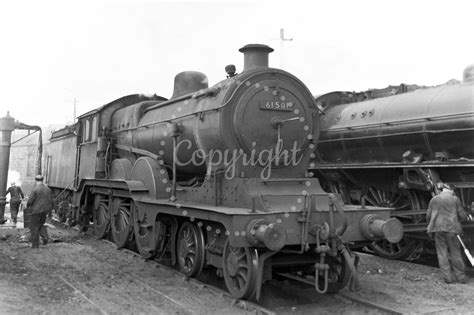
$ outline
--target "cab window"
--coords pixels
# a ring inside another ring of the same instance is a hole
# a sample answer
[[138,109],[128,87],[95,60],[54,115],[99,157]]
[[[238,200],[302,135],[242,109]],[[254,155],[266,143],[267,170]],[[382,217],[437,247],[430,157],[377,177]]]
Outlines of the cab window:
[[82,141],[83,143],[96,141],[98,136],[98,116],[93,116],[95,117],[89,117],[84,119],[82,125],[83,127],[83,131],[82,135],[83,137]]
[[97,139],[98,121],[97,116],[96,116],[92,119],[91,130],[91,141],[96,141]]
[[90,123],[89,119],[86,119],[85,121],[83,133],[83,142],[88,142],[90,139]]

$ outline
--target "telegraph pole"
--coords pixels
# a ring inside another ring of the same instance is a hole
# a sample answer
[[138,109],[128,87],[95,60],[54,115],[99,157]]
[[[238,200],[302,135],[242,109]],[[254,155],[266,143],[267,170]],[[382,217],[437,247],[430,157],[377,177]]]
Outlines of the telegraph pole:
[[[76,117],[77,101],[76,97],[74,97],[73,100],[73,118],[72,123],[75,123]],[[68,96],[73,95],[73,91],[71,89],[67,88],[63,88],[64,90],[68,92]],[[69,102],[68,100],[67,102]]]
[[73,123],[75,123],[76,117],[76,98],[74,98],[73,103]]
[[293,41],[293,39],[291,38],[285,38],[284,31],[284,30],[282,27],[280,30],[280,68],[283,68],[284,64],[284,45],[285,41]]

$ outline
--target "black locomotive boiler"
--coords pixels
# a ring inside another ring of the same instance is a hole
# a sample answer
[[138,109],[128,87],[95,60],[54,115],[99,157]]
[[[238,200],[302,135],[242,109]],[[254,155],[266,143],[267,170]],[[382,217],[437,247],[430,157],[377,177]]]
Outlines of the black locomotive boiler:
[[53,133],[47,152],[46,174],[48,185],[56,192],[58,212],[73,221],[87,225],[90,220],[98,238],[110,237],[118,248],[126,246],[133,238],[140,253],[144,258],[169,259],[188,277],[196,277],[206,268],[215,268],[218,275],[222,276],[230,293],[237,298],[259,297],[262,283],[270,279],[275,272],[313,280],[318,292],[335,292],[344,287],[352,276],[356,278],[352,254],[345,244],[384,239],[391,242],[398,242],[403,236],[402,224],[396,219],[390,219],[389,208],[344,205],[337,196],[323,191],[318,180],[306,171],[320,134],[321,120],[313,96],[302,82],[288,72],[268,67],[268,55],[273,49],[264,45],[251,44],[240,49],[244,54],[244,68],[241,74],[235,74],[235,67],[227,66],[228,78],[209,88],[206,76],[200,72],[188,71],[176,75],[173,95],[169,100],[158,96],[129,95],[116,100],[79,117],[76,124]]
[[[446,84],[431,88],[405,85],[389,90],[398,95],[388,96],[370,90],[365,93],[333,92],[316,97],[317,105],[326,112],[321,121],[321,133],[309,168],[320,180],[326,191],[339,192],[346,203],[390,207],[394,209],[392,214],[404,223],[405,236],[402,241],[395,243],[380,241],[372,244],[372,248],[382,256],[395,259],[416,259],[431,243],[426,233],[425,213],[430,198],[439,192],[443,182],[453,185],[466,210],[473,212],[474,205],[474,64],[465,69],[462,82],[450,81]],[[473,245],[472,222],[465,224],[467,240]]]

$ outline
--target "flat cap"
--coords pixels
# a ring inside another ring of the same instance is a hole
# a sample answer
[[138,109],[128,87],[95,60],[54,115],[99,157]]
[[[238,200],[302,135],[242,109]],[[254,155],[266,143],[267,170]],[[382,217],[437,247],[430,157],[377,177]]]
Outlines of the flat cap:
[[44,177],[41,175],[36,175],[35,178],[36,181],[43,181]]
[[444,183],[443,185],[443,189],[446,189],[453,190],[453,188],[450,184]]

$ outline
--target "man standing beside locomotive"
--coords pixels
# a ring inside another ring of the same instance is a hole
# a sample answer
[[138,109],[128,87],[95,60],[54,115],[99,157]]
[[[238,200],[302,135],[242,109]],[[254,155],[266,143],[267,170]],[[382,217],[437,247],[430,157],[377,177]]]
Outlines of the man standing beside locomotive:
[[429,204],[427,214],[427,221],[429,221],[427,232],[434,237],[438,261],[444,279],[446,283],[452,283],[456,281],[464,284],[468,278],[465,272],[465,266],[461,254],[460,244],[457,238],[462,232],[462,227],[460,221],[467,221],[467,214],[464,210],[459,198],[453,194],[453,188],[447,184],[444,184],[442,192],[432,198]]
[[11,182],[11,187],[9,187],[6,193],[6,194],[10,194],[10,210],[12,223],[16,225],[17,221],[17,216],[19,211],[19,207],[24,196],[23,191],[22,193],[21,187],[17,186],[15,182]]
[[52,196],[51,191],[43,182],[43,176],[37,175],[35,178],[35,186],[30,195],[27,204],[29,210],[30,216],[30,227],[32,248],[39,248],[39,235],[41,237],[45,246],[48,242],[48,236],[46,227],[44,225],[46,218],[47,214],[53,207],[53,200]]

